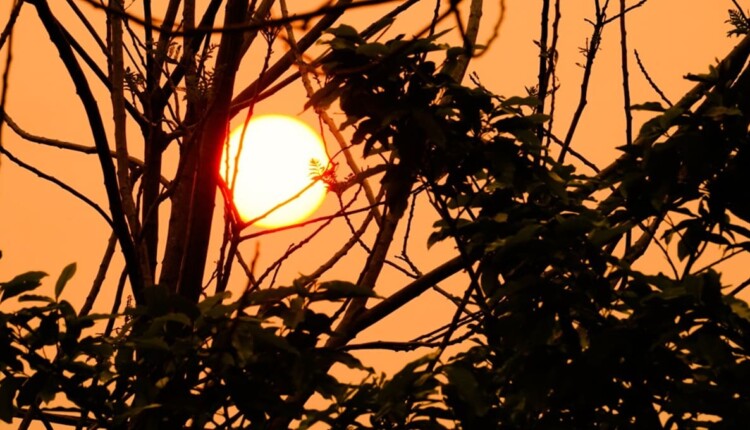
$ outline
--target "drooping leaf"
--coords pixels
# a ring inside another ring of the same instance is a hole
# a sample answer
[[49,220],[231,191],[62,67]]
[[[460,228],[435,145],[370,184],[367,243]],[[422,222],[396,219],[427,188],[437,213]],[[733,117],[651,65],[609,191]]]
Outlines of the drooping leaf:
[[67,265],[62,271],[56,283],[55,288],[55,298],[58,299],[63,290],[67,283],[72,277],[75,273],[77,268],[76,262]]

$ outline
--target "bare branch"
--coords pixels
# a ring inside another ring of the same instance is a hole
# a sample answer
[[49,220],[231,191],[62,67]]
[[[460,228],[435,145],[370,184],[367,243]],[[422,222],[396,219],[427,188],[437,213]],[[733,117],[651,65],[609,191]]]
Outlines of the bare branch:
[[639,67],[645,78],[651,87],[668,106],[673,106],[673,104],[659,87],[653,80],[647,71],[644,65],[641,60],[641,59],[637,50],[634,51],[634,52],[637,63]]
[[[20,137],[30,142],[37,143],[43,145],[85,154],[92,155],[97,154],[97,148],[65,141],[45,137],[32,134],[21,128],[6,112],[3,117],[5,123]],[[130,169],[143,169],[145,163],[134,156],[128,156],[128,161],[130,164]],[[170,186],[170,181],[163,177],[160,177],[161,183],[165,186]],[[116,158],[116,151],[110,151],[110,157]]]
[[33,173],[41,178],[53,183],[82,201],[91,207],[102,216],[109,225],[112,226],[113,222],[109,215],[97,204],[74,188],[51,175],[47,174],[36,168],[24,162],[16,157],[4,147],[0,145],[0,152],[7,157],[11,161],[20,167]]
[[80,98],[86,112],[96,147],[104,179],[110,210],[112,214],[112,226],[119,239],[122,251],[125,258],[131,285],[134,295],[138,301],[142,301],[143,280],[138,257],[124,214],[119,196],[117,180],[102,119],[94,96],[89,86],[85,75],[80,67],[64,34],[52,13],[46,0],[32,0],[31,3],[36,7],[37,13],[49,36],[56,47]]
[[79,317],[84,316],[89,314],[97,298],[110,266],[111,261],[114,255],[117,241],[117,236],[113,233],[108,240],[107,246],[101,261],[94,281],[87,297],[79,312]]
[[584,71],[580,87],[580,93],[578,105],[572,119],[562,146],[558,159],[558,163],[562,164],[570,146],[576,130],[584,111],[588,101],[587,97],[589,85],[595,59],[600,46],[602,34],[605,25],[606,17],[606,8],[608,1],[602,9],[597,1],[596,21],[593,24],[592,32],[586,47],[581,49],[585,55],[586,61],[583,67]]
[[122,11],[118,11],[104,5],[96,0],[84,0],[90,5],[97,9],[105,10],[109,13],[118,14],[132,22],[170,36],[177,36],[211,34],[241,33],[297,22],[307,22],[315,18],[334,14],[339,16],[349,9],[359,8],[394,2],[399,0],[361,0],[357,2],[340,0],[334,5],[320,7],[312,11],[295,14],[286,18],[269,19],[238,24],[226,24],[222,26],[198,26],[192,30],[180,30],[179,26],[164,26],[164,22],[154,19],[150,21]]

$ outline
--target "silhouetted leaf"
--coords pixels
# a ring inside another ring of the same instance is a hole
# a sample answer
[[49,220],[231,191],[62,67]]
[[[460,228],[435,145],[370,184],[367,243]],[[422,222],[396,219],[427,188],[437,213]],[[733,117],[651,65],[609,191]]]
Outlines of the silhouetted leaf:
[[319,284],[318,291],[323,299],[328,300],[336,300],[344,298],[363,297],[377,297],[374,291],[370,289],[345,281],[329,281]]
[[630,107],[633,110],[651,111],[660,112],[664,112],[665,109],[660,102],[646,102],[641,104],[635,104]]
[[68,281],[72,278],[76,271],[77,266],[76,263],[71,263],[64,268],[57,281],[55,287],[55,298],[58,299]]
[[31,271],[17,276],[10,281],[0,284],[0,290],[2,290],[2,296],[0,302],[16,296],[25,292],[36,289],[41,283],[41,279],[47,276],[47,273],[39,271]]

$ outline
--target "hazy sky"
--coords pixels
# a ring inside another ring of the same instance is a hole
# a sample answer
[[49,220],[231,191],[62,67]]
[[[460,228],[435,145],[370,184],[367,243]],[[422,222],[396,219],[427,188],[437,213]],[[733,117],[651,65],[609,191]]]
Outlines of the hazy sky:
[[[0,169],[0,248],[4,254],[0,264],[0,281],[27,270],[43,270],[55,277],[66,264],[75,260],[80,268],[66,294],[79,305],[93,279],[109,234],[106,223],[89,208],[60,189],[3,159]],[[651,76],[674,101],[693,84],[681,78],[686,73],[703,73],[714,59],[723,57],[737,40],[725,37],[729,26],[725,22],[731,0],[652,0],[628,15],[632,100],[636,103],[658,99],[637,68],[632,52],[637,49]],[[55,50],[39,24],[32,5],[27,5],[20,16],[15,36],[7,112],[29,133],[88,145],[92,145],[84,114]],[[506,16],[498,38],[486,54],[472,63],[469,71],[476,72],[484,86],[503,96],[524,95],[524,87],[535,84],[538,60],[533,40],[537,38],[540,0],[508,0]],[[618,23],[613,23],[605,30],[604,40],[593,74],[588,107],[574,141],[575,148],[601,166],[618,155],[614,148],[624,143]],[[579,50],[590,34],[590,25],[583,20],[593,14],[593,1],[563,1],[559,66],[560,87],[557,106],[556,133],[566,131],[578,97],[582,69],[575,64],[584,60]],[[70,153],[22,141],[6,126],[3,130],[3,144],[23,160],[58,177],[106,207],[97,157]],[[339,222],[284,265],[278,282],[283,283],[314,269],[322,261],[321,256],[336,250],[349,234],[344,222]],[[408,250],[423,271],[428,271],[453,256],[451,244],[438,245],[428,252],[425,244],[433,217],[425,204],[417,208],[418,223]],[[429,316],[452,307],[448,302],[431,295],[410,307],[409,324],[385,321],[380,328],[404,340],[432,325]],[[305,93],[298,83],[291,88],[256,107],[258,113],[282,113],[295,115],[301,112]],[[299,241],[311,228],[261,237],[260,269],[279,257],[292,241]],[[427,3],[410,14],[390,32],[408,34],[428,21],[431,5]],[[365,256],[360,250],[347,257],[347,264],[326,276],[354,281]],[[498,15],[497,2],[488,1],[480,40],[486,40]],[[256,77],[259,57],[249,56],[237,88]],[[111,305],[111,292],[120,273],[118,268],[110,272],[102,298],[102,311]],[[384,294],[405,284],[405,278],[390,270],[379,293]],[[342,21],[363,29],[374,12],[361,9]],[[100,105],[104,118],[110,118],[108,96],[101,91]],[[338,204],[330,197],[317,215],[335,212]],[[63,2],[49,2],[63,13],[61,21],[72,22]],[[102,13],[80,3],[83,9],[102,22]],[[250,241],[241,248],[249,257],[256,241]],[[314,116],[308,111],[301,116],[317,127]],[[8,6],[4,3],[0,16],[6,22]],[[137,144],[137,133],[132,133],[131,144]],[[612,1],[612,14],[616,14],[617,2]],[[84,34],[76,24],[73,34]],[[141,149],[134,147],[133,154],[139,156]],[[637,123],[648,117],[636,115]]]

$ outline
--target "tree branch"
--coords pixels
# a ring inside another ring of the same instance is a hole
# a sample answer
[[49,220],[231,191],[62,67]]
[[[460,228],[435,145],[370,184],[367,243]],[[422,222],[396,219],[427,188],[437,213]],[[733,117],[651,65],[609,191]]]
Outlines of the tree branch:
[[86,77],[76,59],[57,21],[52,13],[46,0],[27,0],[35,6],[37,13],[49,36],[56,48],[75,86],[88,118],[104,178],[105,187],[112,216],[112,227],[118,237],[125,260],[132,289],[137,301],[142,302],[143,280],[138,255],[124,215],[122,204],[119,197],[118,187],[114,164],[111,157],[105,129],[102,120],[95,98],[88,84]]

